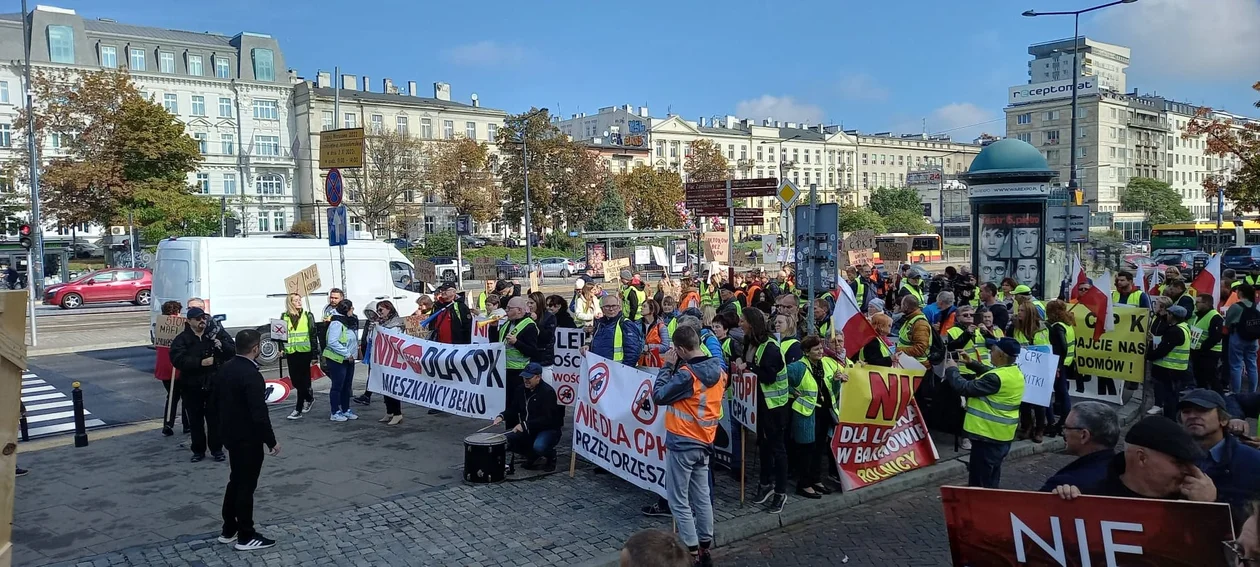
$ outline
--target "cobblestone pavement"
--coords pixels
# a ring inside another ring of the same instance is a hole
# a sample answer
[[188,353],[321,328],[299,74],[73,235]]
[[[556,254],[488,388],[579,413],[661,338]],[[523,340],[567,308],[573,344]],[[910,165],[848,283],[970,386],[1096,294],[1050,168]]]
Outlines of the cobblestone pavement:
[[[950,565],[949,544],[937,486],[927,486],[849,509],[840,514],[821,517],[714,551],[715,562],[724,567],[753,567],[830,566],[839,565],[844,552],[849,556],[848,565],[893,567]],[[1074,458],[1063,454],[1042,454],[1010,463],[1003,469],[1002,488],[1036,490],[1051,475]],[[943,484],[965,484],[965,478],[961,476]]]

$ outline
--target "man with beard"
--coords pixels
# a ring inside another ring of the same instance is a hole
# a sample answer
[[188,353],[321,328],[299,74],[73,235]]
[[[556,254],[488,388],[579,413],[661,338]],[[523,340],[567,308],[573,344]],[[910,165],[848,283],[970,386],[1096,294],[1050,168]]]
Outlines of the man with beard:
[[191,461],[195,463],[203,460],[208,446],[215,461],[221,462],[226,460],[220,439],[218,407],[215,397],[215,384],[218,368],[236,355],[235,346],[231,337],[219,326],[216,333],[210,330],[211,317],[202,308],[192,307],[187,310],[186,328],[172,341],[170,355],[172,363],[180,372],[182,394],[192,430],[191,449],[193,454]]

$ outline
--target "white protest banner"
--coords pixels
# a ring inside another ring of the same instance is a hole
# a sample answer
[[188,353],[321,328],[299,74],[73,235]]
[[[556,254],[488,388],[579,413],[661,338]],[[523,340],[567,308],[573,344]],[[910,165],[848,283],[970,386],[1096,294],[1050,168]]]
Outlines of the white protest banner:
[[1025,388],[1022,401],[1028,403],[1046,407],[1050,405],[1054,382],[1058,365],[1059,356],[1031,347],[1021,348],[1016,364],[1025,376]]
[[573,447],[576,454],[640,488],[665,496],[665,411],[650,400],[655,376],[587,352],[584,359],[574,417]]
[[558,402],[564,406],[573,406],[577,398],[576,390],[580,382],[583,356],[581,350],[584,339],[583,329],[557,328],[555,333],[554,358],[549,381],[556,392]]
[[288,327],[283,319],[269,319],[270,338],[274,341],[288,341]]
[[1080,375],[1075,379],[1070,381],[1070,395],[1074,397],[1099,401],[1119,406],[1123,404],[1123,389],[1117,386],[1117,381],[1109,378],[1087,375]]
[[740,375],[731,375],[728,402],[729,412],[733,417],[735,421],[753,433],[757,431],[756,423],[757,413],[756,397],[758,388],[756,375],[752,372],[745,372]]
[[489,337],[489,329],[491,325],[486,317],[473,317],[471,341],[472,344],[487,344],[490,342]]
[[727,409],[722,419],[718,423],[713,444],[713,463],[729,470],[735,470],[739,462],[738,452],[737,435],[739,424],[733,420],[729,405],[730,399],[726,399]]
[[462,416],[489,420],[504,411],[506,403],[505,377],[506,373],[506,352],[501,342],[484,345],[456,345],[433,342],[412,337],[397,331],[377,327],[368,378],[368,390],[390,396],[406,402]]
[[636,267],[640,267],[645,266],[651,263],[650,247],[646,246],[636,246],[634,250],[634,255],[633,262]]
[[651,250],[653,261],[656,265],[665,268],[669,268],[669,257],[667,256],[664,247],[652,246]]

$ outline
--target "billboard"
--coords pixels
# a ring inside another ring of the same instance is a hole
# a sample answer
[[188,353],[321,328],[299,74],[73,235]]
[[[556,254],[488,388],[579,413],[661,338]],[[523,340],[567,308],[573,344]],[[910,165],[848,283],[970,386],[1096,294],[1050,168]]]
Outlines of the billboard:
[[[1013,86],[1009,88],[1008,97],[1008,104],[1014,105],[1068,98],[1072,96],[1073,80],[1063,80]],[[1099,92],[1096,79],[1090,76],[1082,76],[1077,84],[1077,91],[1080,96],[1095,95]]]

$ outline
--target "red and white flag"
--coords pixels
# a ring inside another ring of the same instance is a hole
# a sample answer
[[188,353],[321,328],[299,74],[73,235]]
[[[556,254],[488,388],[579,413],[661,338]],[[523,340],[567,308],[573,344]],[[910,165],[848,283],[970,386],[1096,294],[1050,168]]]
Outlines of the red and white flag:
[[1149,281],[1146,285],[1146,291],[1149,296],[1155,296],[1159,295],[1159,288],[1164,282],[1164,272],[1161,270],[1153,270],[1149,277]]
[[1221,297],[1221,261],[1223,254],[1217,252],[1208,262],[1204,269],[1196,276],[1191,285],[1200,294],[1210,294],[1213,299],[1213,305],[1220,305]]
[[878,333],[860,310],[852,289],[847,283],[842,282],[839,286],[841,294],[837,299],[831,318],[832,328],[840,330],[844,336],[845,356],[850,358],[855,356],[872,340],[878,338]]
[[1070,294],[1070,298],[1085,306],[1098,320],[1103,321],[1104,325],[1095,325],[1094,338],[1099,338],[1103,333],[1114,329],[1114,323],[1111,311],[1111,276],[1109,271],[1105,271],[1099,278],[1095,279],[1093,284],[1088,291],[1081,293],[1079,289],[1081,284],[1090,283],[1078,256],[1073,259],[1073,284]]

